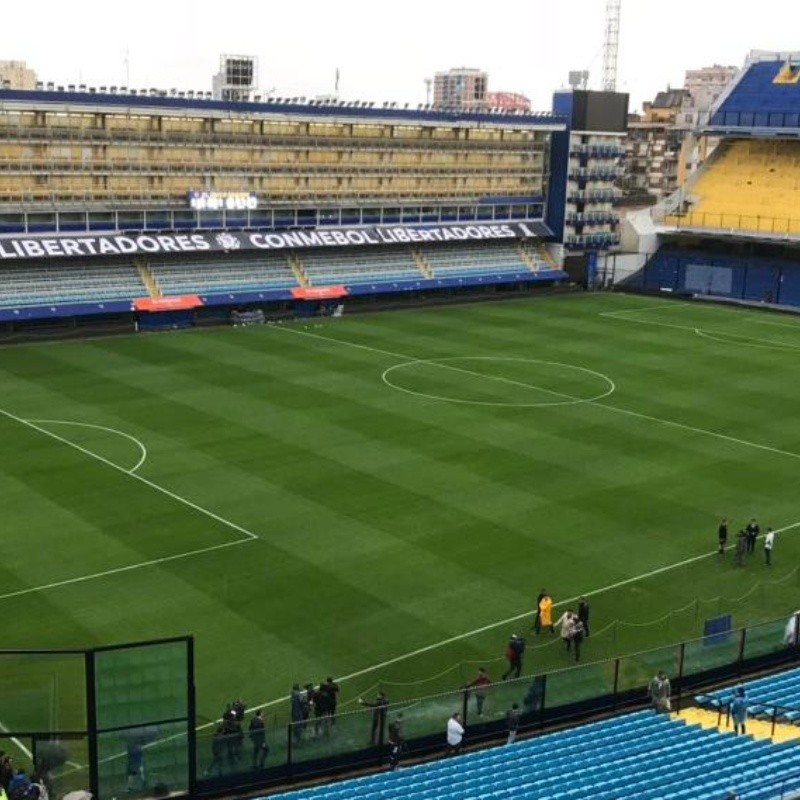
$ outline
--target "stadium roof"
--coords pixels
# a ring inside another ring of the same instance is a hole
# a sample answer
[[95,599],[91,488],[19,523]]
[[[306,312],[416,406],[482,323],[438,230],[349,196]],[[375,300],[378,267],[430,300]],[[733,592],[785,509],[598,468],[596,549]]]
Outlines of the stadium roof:
[[565,130],[566,117],[549,112],[450,110],[421,105],[414,109],[394,103],[380,104],[360,101],[308,100],[304,98],[268,99],[261,101],[227,101],[174,95],[157,89],[134,94],[125,89],[115,92],[1,89],[0,94],[0,107],[65,111],[67,107],[109,112],[134,110],[156,114],[192,113],[199,116],[290,116],[311,119],[341,119],[389,123],[410,123],[435,125],[496,127],[501,128],[544,128],[552,130]]

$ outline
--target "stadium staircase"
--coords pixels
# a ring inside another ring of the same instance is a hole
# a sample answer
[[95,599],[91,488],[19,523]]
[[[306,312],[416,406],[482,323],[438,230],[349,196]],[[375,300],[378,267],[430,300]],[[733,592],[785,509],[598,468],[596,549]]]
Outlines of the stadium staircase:
[[299,257],[296,253],[291,253],[289,257],[289,265],[298,283],[302,287],[308,287],[310,284]]
[[497,800],[527,797],[545,800],[616,800],[627,797],[642,800],[721,800],[732,789],[741,800],[774,800],[776,780],[786,779],[785,790],[800,790],[800,743],[796,740],[777,744],[747,736],[738,736],[649,711],[643,711],[619,716],[505,746],[339,783],[277,795],[288,800],[406,800],[410,798],[425,800]]
[[537,245],[532,247],[527,243],[523,242],[519,246],[520,253],[524,261],[531,271],[537,272],[543,269],[554,270],[560,269],[553,259],[548,250],[542,245]]
[[426,279],[431,279],[434,277],[426,258],[424,254],[418,249],[414,249],[412,252],[415,262],[420,271]]
[[135,266],[144,285],[147,289],[148,293],[151,298],[158,298],[163,296],[155,277],[144,260],[136,260]]
[[[756,739],[768,740],[776,743],[796,741],[800,743],[800,728],[790,723],[777,721],[774,727],[771,721],[755,718],[749,718],[746,724],[747,734]],[[689,724],[699,725],[704,728],[725,731],[732,731],[732,723],[728,715],[715,711],[694,707],[683,710],[677,714],[673,715],[675,719],[682,720]]]

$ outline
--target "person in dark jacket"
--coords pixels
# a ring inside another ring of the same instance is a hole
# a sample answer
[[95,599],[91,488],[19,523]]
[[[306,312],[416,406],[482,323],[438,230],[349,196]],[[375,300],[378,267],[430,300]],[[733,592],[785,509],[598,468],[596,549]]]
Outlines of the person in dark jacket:
[[378,746],[383,736],[383,731],[387,715],[388,699],[383,691],[379,691],[374,702],[370,702],[359,698],[359,704],[373,709],[371,729],[371,743]]
[[225,746],[226,738],[223,726],[221,725],[216,729],[211,741],[212,760],[206,771],[207,776],[212,775],[215,771],[218,776],[222,776],[223,766],[223,758],[225,751]]
[[295,683],[292,688],[290,699],[291,705],[291,717],[293,732],[293,737],[295,742],[301,741],[303,732],[304,709],[305,699],[299,683]]
[[506,725],[508,732],[507,744],[511,744],[515,741],[520,724],[521,712],[517,703],[513,703],[511,707],[506,714]]
[[583,623],[584,633],[584,637],[588,638],[590,634],[589,622],[590,612],[590,605],[585,596],[580,596],[577,611],[578,619]]
[[340,688],[333,678],[329,676],[324,683],[319,686],[319,692],[325,694],[327,702],[328,715],[330,716],[330,724],[335,724],[336,711],[338,700],[338,695]]
[[723,556],[727,545],[729,527],[727,518],[723,518],[718,528],[718,552],[720,556]]
[[513,674],[514,678],[519,678],[521,674],[522,668],[523,655],[525,650],[525,640],[517,635],[513,634],[506,648],[506,658],[508,661],[509,667],[502,677],[504,681]]
[[754,517],[746,526],[747,544],[747,554],[752,554],[755,550],[756,541],[760,533],[760,527]]
[[262,711],[258,710],[250,722],[249,729],[249,737],[253,748],[252,761],[252,765],[254,769],[260,769],[264,767],[265,761],[269,752],[269,748],[266,742],[265,726]]

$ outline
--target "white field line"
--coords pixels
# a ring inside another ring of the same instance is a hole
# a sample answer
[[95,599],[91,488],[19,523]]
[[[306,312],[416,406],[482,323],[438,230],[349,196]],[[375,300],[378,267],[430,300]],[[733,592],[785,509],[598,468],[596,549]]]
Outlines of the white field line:
[[120,436],[132,442],[139,448],[140,454],[139,461],[131,468],[124,470],[129,473],[134,473],[141,467],[146,460],[148,455],[145,445],[137,438],[123,431],[113,428],[97,424],[66,420],[46,419],[29,419],[26,421],[38,424],[49,424],[82,427],[100,430]]
[[[614,381],[606,375],[590,369],[560,362],[555,362],[526,358],[511,358],[488,356],[475,356],[473,357],[452,357],[437,359],[418,359],[393,365],[382,372],[381,379],[386,385],[396,390],[420,397],[461,404],[495,407],[535,408],[574,405],[598,401],[613,394],[616,389]],[[388,375],[398,369],[419,364],[447,369],[469,375],[483,377],[489,380],[536,390],[562,399],[558,402],[526,403],[509,403],[469,400],[435,395],[416,391],[394,384],[388,380]],[[589,398],[580,398],[541,386],[521,382],[501,376],[487,374],[455,366],[445,362],[454,361],[494,361],[534,363],[566,367],[598,377],[607,383],[608,387],[605,392]]]
[[[712,331],[694,326],[669,323],[647,319],[632,318],[623,315],[648,311],[663,311],[671,308],[684,309],[693,304],[686,303],[662,308],[642,308],[604,312],[600,312],[598,316],[626,322],[688,331],[705,338],[725,344],[739,344],[747,346],[781,350],[800,349],[800,345],[774,340],[748,336],[741,334],[718,331]],[[732,342],[716,337],[727,337],[737,340]],[[783,325],[780,327],[795,327]],[[780,324],[775,322],[766,324]],[[795,329],[800,331],[800,327]]]
[[232,541],[193,550],[181,553],[140,562],[125,566],[119,567],[82,576],[30,587],[6,593],[0,595],[0,601],[62,587],[86,582],[106,577],[179,560],[244,544],[254,540],[247,538],[243,538]]
[[84,447],[40,426],[33,421],[24,419],[0,407],[1,415],[66,445],[140,482],[158,492],[239,533],[245,537],[228,542],[201,548],[169,556],[162,557],[82,576],[1,594],[0,601],[38,592],[89,581],[199,555],[243,544],[258,539],[258,535],[239,525],[213,512],[130,470],[124,468]]
[[[33,755],[30,749],[19,739],[17,737],[11,736],[10,739],[26,757],[32,761]],[[9,729],[0,721],[0,731],[7,734],[9,733]]]
[[[796,345],[789,343],[782,343],[777,340],[767,340],[750,337],[744,337],[738,334],[726,333],[709,333],[700,328],[694,328],[695,334],[701,337],[721,344],[730,345],[737,345],[756,348],[776,350],[785,352],[792,349],[800,349],[800,345]],[[727,340],[723,337],[730,337]],[[734,342],[729,340],[734,338]]]
[[[735,444],[781,455],[794,459],[800,459],[800,453],[793,452],[709,430],[627,409],[597,401],[586,401],[584,405],[598,407],[617,413],[725,441]],[[418,360],[409,356],[349,341],[280,326],[275,329],[303,336],[374,352],[410,361]],[[538,387],[498,376],[491,376],[461,368],[440,364],[444,368],[449,369],[531,389],[540,389]],[[564,394],[547,389],[550,393],[576,400],[574,396]],[[429,363],[436,364],[435,360]]]
[[[362,676],[451,644],[494,629],[498,627],[511,624],[527,618],[533,618],[533,610],[528,610],[521,613],[439,641],[338,678],[339,683]],[[592,590],[583,592],[582,596],[596,596],[706,559],[719,554],[717,549],[698,555]],[[290,700],[289,695],[252,707],[253,711],[266,708]],[[800,521],[775,529],[776,534],[783,533],[800,528]],[[576,596],[554,603],[554,607],[568,606],[578,601],[581,597]],[[199,725],[197,730],[211,727],[220,721]],[[730,545],[727,549],[731,549],[736,545]]]

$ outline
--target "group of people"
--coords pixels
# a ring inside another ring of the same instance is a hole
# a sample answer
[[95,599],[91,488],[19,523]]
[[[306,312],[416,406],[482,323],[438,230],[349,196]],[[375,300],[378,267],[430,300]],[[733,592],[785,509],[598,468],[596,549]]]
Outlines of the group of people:
[[[207,776],[215,775],[221,776],[225,767],[230,771],[236,771],[242,769],[241,763],[243,758],[245,739],[244,721],[246,706],[243,701],[237,700],[228,704],[222,716],[222,721],[216,728],[211,740],[212,760],[206,771]],[[246,732],[251,744],[250,768],[255,769],[263,769],[270,750],[266,740],[266,729],[263,713],[259,708],[250,721]],[[129,782],[134,772],[130,764],[130,752],[129,755]]]
[[[560,628],[560,633],[566,652],[572,654],[576,662],[580,660],[582,643],[590,634],[590,604],[585,596],[580,596],[576,609],[568,608],[554,623],[553,618],[554,602],[547,590],[542,588],[537,598],[534,621],[531,629],[537,636],[547,629],[554,635],[556,626]],[[522,672],[526,642],[523,637],[513,633],[506,647],[505,656],[508,663],[508,668],[501,678],[505,681],[510,677],[519,678]]]
[[[297,744],[305,738],[324,736],[329,736],[335,721],[338,702],[339,686],[330,676],[316,687],[313,683],[307,683],[303,689],[298,682],[293,685],[290,697],[291,707],[291,718],[293,725],[293,739]],[[312,714],[314,719],[312,726],[311,721]]]
[[[756,518],[752,518],[748,524],[739,530],[734,545],[734,564],[740,567],[744,566],[746,556],[752,555],[756,548],[756,542],[760,535],[761,530]],[[720,557],[724,557],[728,545],[729,533],[729,523],[727,518],[723,518],[718,527],[718,552]],[[772,554],[775,542],[775,531],[769,526],[764,536],[763,547],[766,567],[772,566]]]
[[37,775],[29,776],[23,769],[15,767],[13,758],[0,749],[0,797],[4,797],[8,800],[47,800],[49,795],[45,779]]

